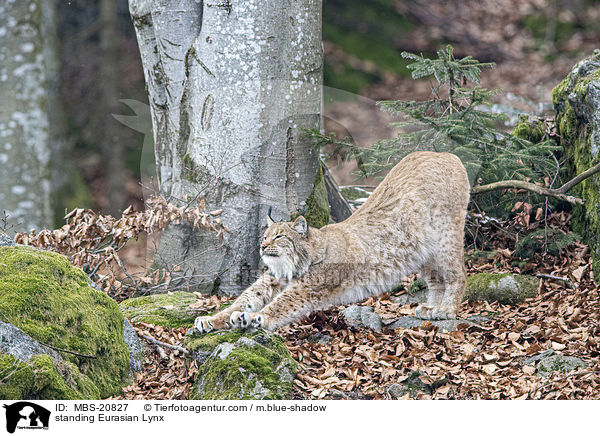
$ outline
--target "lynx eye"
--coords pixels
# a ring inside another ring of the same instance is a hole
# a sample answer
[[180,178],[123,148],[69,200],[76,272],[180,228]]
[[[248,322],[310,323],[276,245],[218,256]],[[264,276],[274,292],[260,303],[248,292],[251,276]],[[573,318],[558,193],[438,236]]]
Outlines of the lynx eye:
[[276,236],[275,235],[274,240],[276,240],[284,237],[284,235],[282,234],[280,234]]

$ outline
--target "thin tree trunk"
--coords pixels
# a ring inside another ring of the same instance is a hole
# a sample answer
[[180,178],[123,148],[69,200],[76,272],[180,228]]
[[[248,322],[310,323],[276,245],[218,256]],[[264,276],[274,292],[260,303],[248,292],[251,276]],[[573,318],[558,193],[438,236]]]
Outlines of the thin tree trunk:
[[0,0],[0,102],[0,187],[0,216],[4,211],[9,217],[10,233],[52,226],[52,216],[50,198],[51,190],[49,164],[51,151],[48,97],[48,83],[53,72],[47,67],[48,57],[57,55],[46,45],[47,33],[53,25],[45,21],[51,16],[48,9],[54,6],[53,2],[45,0],[25,1]]
[[158,261],[165,264],[179,264],[187,274],[194,273],[201,283],[220,283],[219,291],[229,294],[239,293],[251,278],[260,261],[257,249],[269,207],[273,207],[275,219],[287,219],[317,203],[310,201],[319,171],[318,151],[304,134],[304,129],[319,129],[322,99],[321,0],[285,0],[274,2],[264,0],[206,1],[202,4],[194,0],[130,0],[130,8],[136,28],[150,99],[153,122],[158,178],[161,194],[171,201],[186,205],[204,197],[209,208],[224,208],[223,221],[234,233],[223,242],[181,226],[172,228],[163,235]]
[[100,21],[101,25],[100,38],[101,57],[100,70],[102,105],[101,153],[103,158],[108,201],[108,212],[114,216],[119,216],[125,205],[126,197],[124,166],[124,155],[123,144],[119,136],[118,125],[111,115],[119,112],[119,48],[117,2],[113,0],[100,0]]

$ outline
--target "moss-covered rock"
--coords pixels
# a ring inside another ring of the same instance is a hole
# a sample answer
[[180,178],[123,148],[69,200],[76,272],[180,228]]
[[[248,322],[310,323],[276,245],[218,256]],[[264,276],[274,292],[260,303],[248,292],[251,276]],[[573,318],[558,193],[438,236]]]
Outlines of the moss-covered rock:
[[6,381],[0,384],[0,399],[5,400],[34,399],[62,399],[66,400],[85,399],[100,399],[100,394],[96,385],[73,364],[65,361],[55,361],[48,355],[43,354],[34,356],[30,361],[22,361],[9,354],[0,353],[0,376],[10,375]]
[[[59,399],[68,397],[89,398],[106,397],[119,393],[129,371],[129,355],[127,347],[123,340],[123,316],[114,301],[106,295],[91,288],[87,276],[79,269],[72,266],[64,256],[55,253],[19,246],[15,247],[0,247],[0,312],[5,320],[38,342],[85,355],[96,356],[91,358],[60,352],[62,362],[43,355],[26,360],[20,360],[19,369],[4,380],[6,393],[21,394],[28,397]],[[1,370],[10,367],[13,356],[4,352]],[[27,382],[22,379],[32,373],[36,378]],[[56,378],[58,373],[66,384],[64,385]]]
[[585,368],[589,366],[586,362],[576,357],[570,356],[565,356],[558,354],[552,355],[541,359],[537,364],[537,374],[543,377],[549,377],[554,372],[567,373],[578,368]]
[[[561,145],[567,158],[568,167],[572,176],[579,174],[600,162],[600,157],[598,153],[600,149],[600,51],[596,50],[593,55],[579,62],[562,82],[553,89],[553,102],[556,113],[556,123]],[[573,216],[573,227],[576,232],[583,236],[586,243],[590,246],[593,259],[593,267],[596,277],[600,277],[600,178],[596,175],[585,180],[574,188],[573,192],[585,200],[584,205],[574,207]]]
[[480,273],[469,276],[467,282],[467,287],[464,299],[470,301],[486,300],[491,302],[496,301],[502,304],[518,304],[522,302],[527,298],[531,298],[537,296],[537,280],[529,276],[515,275],[508,273]]
[[193,293],[181,291],[167,293],[156,294],[124,300],[119,306],[125,317],[133,323],[141,322],[175,328],[186,327],[192,326],[195,318],[203,313],[200,309],[194,308],[194,304],[200,301],[199,297]]
[[193,399],[268,399],[275,400],[292,398],[292,383],[297,369],[297,365],[279,336],[262,330],[253,332],[237,331],[219,331],[198,337],[190,336],[186,337],[185,344],[188,349],[197,355],[202,355],[202,361],[193,392]]

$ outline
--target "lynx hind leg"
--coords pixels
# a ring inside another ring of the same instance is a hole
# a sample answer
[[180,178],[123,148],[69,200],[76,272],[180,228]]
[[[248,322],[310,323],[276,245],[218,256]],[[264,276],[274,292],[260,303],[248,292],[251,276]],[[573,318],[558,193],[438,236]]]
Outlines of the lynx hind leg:
[[437,319],[456,319],[466,287],[467,282],[466,277],[466,268],[461,264],[456,266],[456,269],[447,272],[444,280],[446,288],[442,300],[441,305],[433,311],[433,316]]
[[426,265],[421,273],[422,277],[427,282],[427,301],[418,305],[415,311],[415,317],[422,319],[434,319],[434,311],[441,307],[442,301],[445,291],[444,281],[442,275],[437,271],[433,265]]
[[217,313],[211,316],[205,316],[197,317],[194,322],[194,327],[201,333],[206,333],[215,330],[240,327],[244,318],[240,319],[240,314],[244,314],[257,311],[261,309],[273,299],[280,289],[279,283],[271,276],[267,272],[252,285],[247,289],[234,301],[232,305]]

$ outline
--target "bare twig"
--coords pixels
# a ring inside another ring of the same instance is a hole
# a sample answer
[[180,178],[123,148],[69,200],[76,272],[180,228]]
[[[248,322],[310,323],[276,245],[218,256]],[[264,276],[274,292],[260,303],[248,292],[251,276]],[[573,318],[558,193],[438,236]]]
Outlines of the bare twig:
[[153,344],[179,351],[183,353],[184,354],[190,354],[190,351],[182,347],[176,345],[172,345],[158,340],[150,336],[145,334],[141,334],[142,337],[147,340],[153,343]]
[[96,356],[92,355],[83,354],[68,350],[64,349],[40,342],[40,344],[46,347],[50,348],[54,350],[63,352],[75,355],[80,357],[96,359]]
[[519,180],[506,180],[492,183],[485,185],[476,186],[471,189],[471,194],[475,195],[496,190],[505,189],[523,189],[543,195],[557,198],[575,204],[584,204],[584,200],[580,198],[565,194],[576,185],[595,174],[600,173],[600,164],[597,164],[567,182],[559,188],[553,189],[546,188],[532,183]]
[[538,273],[537,275],[536,273],[536,277],[540,278],[544,278],[561,281],[570,282],[570,279],[565,277],[557,276],[549,274]]

